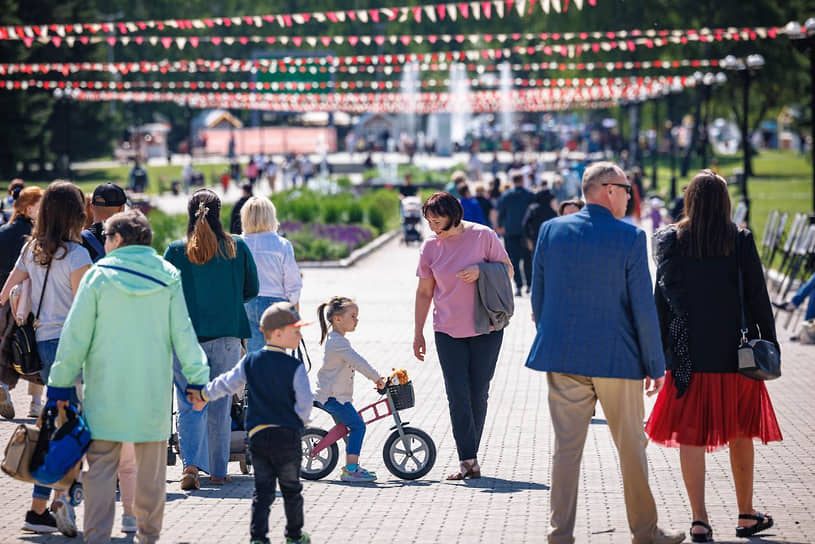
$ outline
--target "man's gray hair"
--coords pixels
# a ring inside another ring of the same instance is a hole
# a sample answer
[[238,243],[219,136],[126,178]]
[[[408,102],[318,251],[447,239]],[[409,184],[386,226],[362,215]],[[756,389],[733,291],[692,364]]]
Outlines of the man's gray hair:
[[610,178],[616,177],[621,175],[625,178],[625,174],[617,164],[606,161],[602,161],[591,164],[585,169],[582,180],[582,190],[584,195],[598,187],[605,181]]

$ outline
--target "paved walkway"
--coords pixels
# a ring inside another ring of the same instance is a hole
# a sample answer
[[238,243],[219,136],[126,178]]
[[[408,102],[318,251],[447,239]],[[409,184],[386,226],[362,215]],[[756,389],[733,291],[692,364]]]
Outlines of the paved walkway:
[[[439,449],[437,463],[426,479],[409,483],[389,476],[380,453],[390,425],[381,421],[369,427],[362,453],[363,464],[379,473],[381,481],[373,485],[353,486],[338,482],[338,474],[321,481],[304,483],[306,527],[315,542],[382,543],[484,542],[545,543],[553,436],[548,414],[544,376],[522,367],[533,335],[528,297],[518,300],[516,316],[508,329],[491,391],[490,406],[480,456],[485,479],[448,484],[443,476],[458,468],[441,375],[432,344],[426,363],[418,363],[411,354],[413,302],[417,250],[393,243],[347,270],[305,269],[302,307],[307,318],[314,317],[317,303],[337,294],[356,298],[360,307],[360,328],[349,337],[354,346],[384,373],[393,368],[406,368],[415,382],[417,407],[402,414],[406,420],[430,433]],[[764,536],[763,542],[815,543],[815,445],[812,392],[815,388],[811,365],[815,348],[784,343],[785,376],[769,386],[786,441],[756,449],[756,508],[772,511],[778,524]],[[212,486],[202,477],[202,490],[190,493],[179,490],[180,465],[168,469],[168,497],[162,543],[247,543],[252,477],[240,475],[237,463],[229,467],[234,482],[224,487]],[[585,446],[576,534],[578,543],[629,543],[618,464],[610,434],[599,406]],[[691,519],[679,468],[677,451],[651,445],[648,449],[652,485],[662,526],[687,530]],[[733,536],[737,513],[727,450],[708,455],[708,506],[718,542],[746,542]],[[0,474],[0,542],[69,542],[64,537],[27,535],[19,530],[30,499],[31,488]],[[282,542],[283,514],[281,501],[275,501],[271,517],[271,541]],[[362,377],[356,385],[359,405],[379,398]],[[319,364],[318,327],[313,326],[305,331],[315,364]],[[27,410],[25,387],[18,387],[13,394],[19,412]],[[14,424],[0,420],[0,444],[6,443]],[[327,428],[329,420],[320,415],[316,424]],[[120,537],[118,507],[115,536]],[[428,325],[426,336],[431,345],[432,333]],[[129,536],[114,541],[131,542]]]

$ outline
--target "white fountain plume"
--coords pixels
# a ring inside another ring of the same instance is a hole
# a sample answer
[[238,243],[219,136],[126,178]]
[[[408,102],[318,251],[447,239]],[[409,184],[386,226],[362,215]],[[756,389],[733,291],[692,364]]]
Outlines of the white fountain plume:
[[464,144],[469,126],[472,109],[471,100],[470,84],[465,65],[460,63],[456,63],[451,66],[450,77],[450,87],[451,135],[451,139],[453,143]]

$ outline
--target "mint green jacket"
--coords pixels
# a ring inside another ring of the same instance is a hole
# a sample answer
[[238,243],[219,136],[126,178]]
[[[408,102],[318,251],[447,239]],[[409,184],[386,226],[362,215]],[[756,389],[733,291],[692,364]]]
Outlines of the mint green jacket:
[[76,377],[83,372],[83,409],[93,439],[123,442],[147,442],[167,440],[170,433],[171,403],[173,383],[173,350],[180,361],[182,372],[191,385],[205,385],[209,378],[209,368],[188,314],[179,271],[148,246],[132,245],[116,249],[92,266],[83,277],[62,331],[55,361],[50,371],[48,397],[56,400],[67,399]]

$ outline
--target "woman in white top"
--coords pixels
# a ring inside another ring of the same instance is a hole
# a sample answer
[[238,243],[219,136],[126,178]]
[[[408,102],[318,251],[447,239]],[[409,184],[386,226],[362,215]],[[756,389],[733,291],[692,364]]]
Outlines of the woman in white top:
[[290,242],[277,234],[278,225],[275,206],[268,198],[250,197],[240,211],[243,233],[243,238],[248,246],[256,263],[259,282],[259,294],[245,305],[253,336],[248,340],[247,347],[248,352],[259,350],[266,344],[260,329],[260,318],[266,308],[279,301],[289,301],[299,310],[299,301],[302,284],[300,271],[295,261],[294,252]]
[[[55,181],[49,185],[42,197],[40,208],[30,241],[24,247],[0,294],[0,306],[7,301],[12,288],[26,279],[31,278],[31,311],[39,316],[36,332],[37,349],[42,362],[41,379],[46,383],[55,358],[60,335],[81,279],[92,263],[88,252],[81,244],[81,233],[86,217],[83,194],[77,186],[69,182]],[[77,534],[73,509],[67,501],[63,501],[61,492],[57,494],[49,513],[46,508],[51,488],[35,485],[31,509],[27,512],[23,528],[29,531],[43,533],[53,532],[58,528],[66,536],[73,537]],[[75,396],[72,401],[77,404]]]

